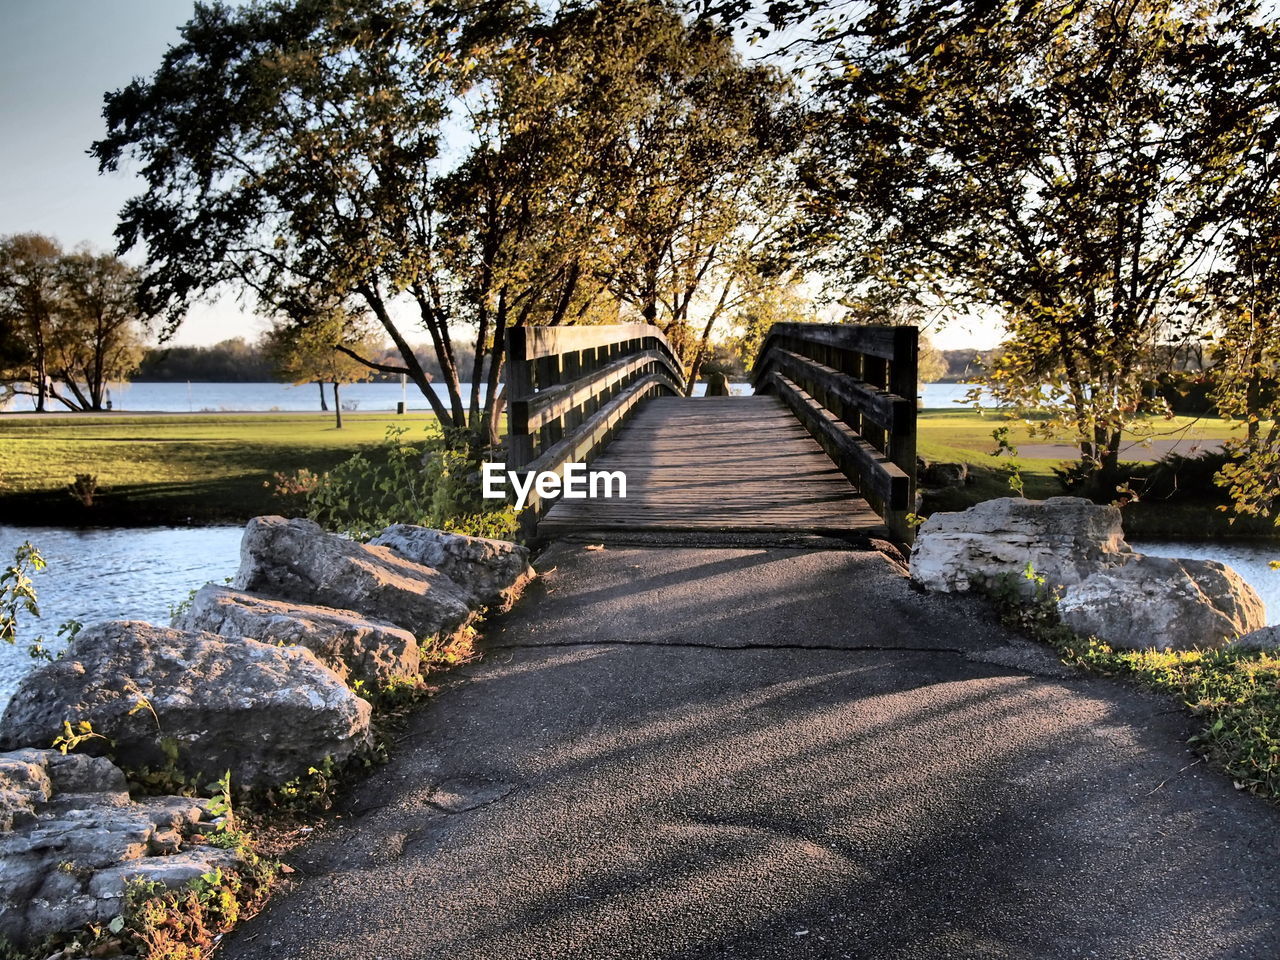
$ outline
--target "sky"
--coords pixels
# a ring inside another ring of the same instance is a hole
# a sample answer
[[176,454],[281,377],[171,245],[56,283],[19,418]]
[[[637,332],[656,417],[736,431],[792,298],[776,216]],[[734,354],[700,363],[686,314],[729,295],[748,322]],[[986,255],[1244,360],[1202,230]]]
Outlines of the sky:
[[[84,243],[100,249],[113,249],[116,215],[128,197],[140,190],[140,182],[126,170],[101,176],[86,150],[105,130],[101,116],[103,94],[153,71],[191,12],[192,0],[0,0],[0,235],[32,231],[52,235],[68,248]],[[210,344],[236,335],[254,339],[266,323],[227,296],[215,304],[195,306],[171,342],[185,345]],[[997,336],[989,323],[952,324],[931,336],[941,349],[993,346]]]

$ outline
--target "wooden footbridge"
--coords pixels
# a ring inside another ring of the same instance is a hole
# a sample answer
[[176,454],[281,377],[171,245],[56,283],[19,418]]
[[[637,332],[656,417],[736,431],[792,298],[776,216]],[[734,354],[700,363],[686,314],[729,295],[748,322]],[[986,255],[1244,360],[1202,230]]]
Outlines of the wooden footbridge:
[[526,534],[542,538],[568,534],[651,533],[796,534],[844,537],[886,536],[904,543],[911,539],[907,517],[915,498],[917,334],[916,328],[779,323],[771,329],[753,366],[754,396],[686,398],[682,365],[657,326],[633,325],[521,328],[507,334],[508,468],[560,473],[567,462],[586,462],[592,470],[623,471],[628,481],[626,498],[548,499],[532,494],[522,517]]

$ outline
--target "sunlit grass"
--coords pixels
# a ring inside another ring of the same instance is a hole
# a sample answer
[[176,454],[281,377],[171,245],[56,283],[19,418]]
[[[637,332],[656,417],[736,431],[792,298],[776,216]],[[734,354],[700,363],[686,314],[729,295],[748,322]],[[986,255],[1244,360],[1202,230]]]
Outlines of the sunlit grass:
[[[274,413],[257,415],[205,415],[78,418],[72,419],[0,418],[0,521],[30,523],[94,522],[155,523],[222,520],[239,521],[256,514],[282,509],[268,488],[274,473],[292,473],[304,467],[316,473],[331,469],[358,449],[380,445],[389,426],[408,428],[411,439],[438,432],[435,418],[429,415],[345,414],[343,429],[337,430],[331,416]],[[94,508],[83,510],[64,490],[76,474],[95,474],[102,492]]]

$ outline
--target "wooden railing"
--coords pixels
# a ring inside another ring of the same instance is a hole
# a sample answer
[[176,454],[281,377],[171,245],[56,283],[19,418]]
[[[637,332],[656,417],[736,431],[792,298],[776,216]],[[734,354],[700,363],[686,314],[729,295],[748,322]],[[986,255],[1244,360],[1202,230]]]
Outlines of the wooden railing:
[[893,539],[909,544],[914,536],[907,517],[914,508],[916,477],[916,409],[918,330],[909,326],[854,326],[838,324],[783,323],[773,325],[756,359],[752,376],[756,393],[775,393],[794,413],[876,511],[884,518]]
[[[507,467],[512,470],[561,472],[567,462],[587,462],[608,441],[644,398],[665,393],[682,395],[685,381],[681,362],[656,325],[635,324],[516,328],[506,331],[506,387],[508,419]],[[520,521],[527,534],[548,506],[532,491]]]

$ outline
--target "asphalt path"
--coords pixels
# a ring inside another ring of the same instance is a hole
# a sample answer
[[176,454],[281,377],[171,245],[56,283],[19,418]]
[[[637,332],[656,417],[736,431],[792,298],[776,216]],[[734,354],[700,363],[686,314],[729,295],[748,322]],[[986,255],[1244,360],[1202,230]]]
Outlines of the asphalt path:
[[1040,647],[999,628],[978,602],[918,593],[886,557],[876,552],[753,547],[686,549],[561,544],[543,554],[540,580],[513,612],[491,623],[484,660],[458,671],[412,722],[393,760],[352,791],[341,813],[289,856],[295,882],[257,917],[227,937],[218,956],[240,960],[656,958],[1259,958],[1280,957],[1280,811],[1241,792],[1188,751],[1189,719],[1170,701],[1070,671]]

